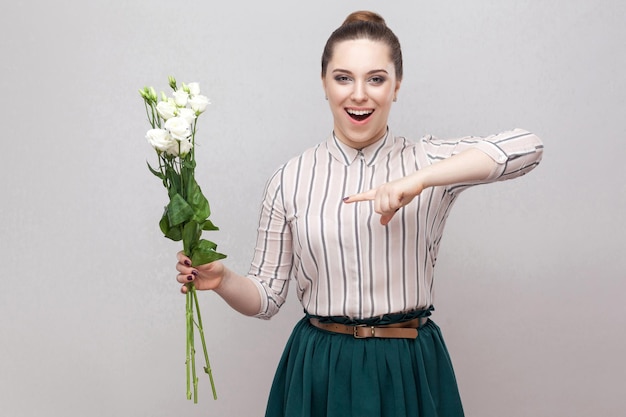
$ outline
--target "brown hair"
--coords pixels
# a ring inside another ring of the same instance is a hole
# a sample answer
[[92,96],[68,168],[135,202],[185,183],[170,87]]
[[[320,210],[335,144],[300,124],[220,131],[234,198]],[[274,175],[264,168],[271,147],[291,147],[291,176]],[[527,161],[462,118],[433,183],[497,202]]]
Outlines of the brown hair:
[[390,57],[394,64],[397,79],[401,81],[403,73],[402,55],[399,41],[395,34],[388,28],[384,19],[379,14],[369,11],[357,11],[349,14],[340,27],[333,32],[327,41],[322,56],[321,64],[322,78],[326,75],[328,63],[331,59],[333,55],[335,45],[340,42],[347,40],[368,39],[374,41],[380,41],[389,46],[390,52]]

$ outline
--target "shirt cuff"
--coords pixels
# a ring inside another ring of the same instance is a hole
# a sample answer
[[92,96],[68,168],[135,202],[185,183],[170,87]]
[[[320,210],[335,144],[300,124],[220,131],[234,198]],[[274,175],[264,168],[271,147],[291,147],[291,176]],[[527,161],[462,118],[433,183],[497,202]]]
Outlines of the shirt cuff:
[[268,307],[269,303],[268,300],[268,296],[265,288],[259,278],[255,276],[247,276],[247,278],[251,280],[255,285],[259,293],[261,305],[259,312],[252,317],[268,320],[271,316],[268,312]]

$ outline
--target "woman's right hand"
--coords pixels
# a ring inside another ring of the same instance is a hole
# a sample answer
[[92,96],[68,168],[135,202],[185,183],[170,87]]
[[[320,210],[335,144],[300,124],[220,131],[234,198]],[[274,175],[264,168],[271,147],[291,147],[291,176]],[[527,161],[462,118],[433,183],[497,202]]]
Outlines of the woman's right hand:
[[179,273],[177,276],[177,281],[182,284],[181,292],[185,294],[188,290],[186,284],[193,283],[196,290],[213,290],[229,304],[233,308],[239,312],[249,316],[253,316],[259,313],[261,309],[261,296],[256,284],[250,279],[244,276],[239,275],[230,270],[220,261],[216,261],[195,267],[192,266],[191,261],[182,251],[177,254],[178,261],[176,268]]
[[[190,259],[182,251],[177,254],[177,262],[176,269],[179,273],[177,277],[177,281],[182,284],[193,283],[197,290],[214,290],[219,287],[222,282],[225,272],[225,268],[222,262],[218,261],[193,267]],[[181,293],[185,293],[189,290],[186,285],[181,286]]]

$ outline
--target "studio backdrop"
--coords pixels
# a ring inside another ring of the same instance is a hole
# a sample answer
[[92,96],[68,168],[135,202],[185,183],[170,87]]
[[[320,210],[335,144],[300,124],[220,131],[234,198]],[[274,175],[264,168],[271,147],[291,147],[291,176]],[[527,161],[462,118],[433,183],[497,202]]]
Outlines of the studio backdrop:
[[625,186],[626,115],[626,7],[624,1],[325,1],[40,1],[6,3],[0,16],[0,77],[2,134],[0,200],[0,415],[15,417],[262,416],[275,368],[292,326],[304,315],[293,288],[281,312],[269,322],[238,315],[213,293],[199,294],[218,400],[213,400],[208,379],[200,374],[198,405],[185,399],[185,300],[176,281],[175,256],[181,245],[165,239],[157,226],[168,195],[145,165],[156,157],[144,136],[148,126],[139,90],[148,84],[168,92],[167,76],[198,84],[211,103],[199,121],[196,176],[212,207],[211,219],[221,230],[208,233],[235,272],[247,273],[252,255],[265,180],[285,161],[328,137],[333,124],[320,82],[320,56],[328,35],[354,10],[369,9],[381,14],[400,39],[404,56],[404,80],[389,121],[394,133],[416,140],[428,133],[438,137],[483,136],[520,126],[544,139],[544,160],[534,172],[517,180],[472,188],[460,197],[449,218],[437,262],[434,319],[441,326],[452,357],[467,415],[487,417],[623,416],[626,338]]

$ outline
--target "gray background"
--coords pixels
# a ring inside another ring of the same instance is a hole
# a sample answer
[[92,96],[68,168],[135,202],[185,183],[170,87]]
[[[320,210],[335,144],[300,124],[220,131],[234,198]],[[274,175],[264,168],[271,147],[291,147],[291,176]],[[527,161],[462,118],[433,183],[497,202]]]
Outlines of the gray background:
[[277,360],[301,309],[293,293],[280,315],[267,322],[236,315],[213,293],[200,294],[219,399],[213,402],[207,378],[200,381],[200,404],[185,400],[183,298],[175,281],[174,257],[180,245],[162,238],[157,225],[166,198],[164,189],[145,167],[155,157],[143,136],[148,127],[138,89],[148,84],[164,90],[170,73],[182,81],[198,81],[213,103],[201,120],[198,176],[221,230],[211,236],[229,256],[227,265],[244,274],[252,255],[260,199],[265,180],[281,162],[324,139],[333,125],[319,81],[319,60],[326,38],[351,10],[372,9],[381,13],[400,38],[405,56],[405,79],[390,121],[393,131],[410,137],[484,135],[515,127],[529,129],[545,139],[545,161],[526,178],[468,190],[453,211],[444,237],[436,278],[436,320],[443,329],[453,359],[468,416],[623,416],[626,341],[624,295],[626,289],[624,156],[626,103],[625,8],[624,1],[268,1],[64,1],[10,1],[0,14],[0,117],[2,121],[0,256],[0,414],[4,416],[261,416]]

